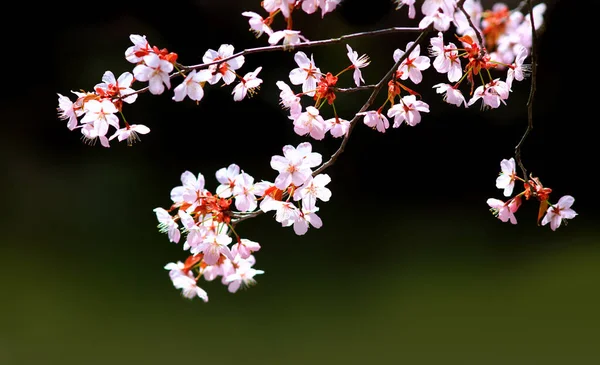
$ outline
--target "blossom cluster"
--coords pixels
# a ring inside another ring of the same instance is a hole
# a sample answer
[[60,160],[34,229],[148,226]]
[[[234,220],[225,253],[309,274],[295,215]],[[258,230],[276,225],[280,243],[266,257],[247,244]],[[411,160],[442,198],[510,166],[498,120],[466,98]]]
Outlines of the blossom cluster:
[[[234,163],[220,169],[214,174],[218,183],[214,191],[206,189],[204,175],[185,171],[181,176],[181,185],[171,189],[171,205],[167,208],[154,208],[160,232],[166,233],[170,242],[180,243],[189,256],[183,261],[170,262],[165,267],[173,284],[186,297],[208,301],[208,293],[197,284],[202,277],[209,282],[218,278],[232,292],[255,284],[255,276],[265,272],[254,268],[255,254],[261,247],[259,243],[238,235],[237,224],[263,213],[270,213],[282,227],[291,227],[297,235],[305,235],[310,227],[320,228],[323,222],[317,214],[319,201],[328,202],[331,196],[329,175],[322,173],[342,151],[354,126],[359,123],[384,134],[391,127],[418,126],[431,107],[417,90],[431,68],[448,80],[432,86],[445,102],[456,107],[470,107],[479,103],[482,110],[495,109],[506,104],[515,81],[522,81],[534,71],[525,61],[530,57],[534,33],[542,26],[546,6],[542,3],[531,8],[528,14],[499,2],[487,11],[478,0],[423,0],[420,5],[421,17],[418,21],[419,38],[394,51],[390,56],[394,63],[388,73],[375,84],[366,84],[361,70],[370,65],[370,57],[345,44],[347,60],[337,71],[322,70],[316,63],[314,55],[297,49],[292,55],[296,65],[288,71],[288,79],[274,81],[279,90],[279,101],[296,135],[317,140],[330,137],[342,139],[341,146],[326,164],[309,142],[284,146],[281,155],[271,156],[270,166],[278,173],[273,181],[257,180]],[[174,102],[192,101],[199,104],[209,86],[230,87],[233,100],[238,102],[253,96],[264,82],[259,76],[262,65],[242,74],[247,55],[264,51],[293,51],[296,47],[339,43],[342,38],[311,42],[294,27],[293,15],[320,13],[322,17],[336,8],[342,0],[265,0],[260,2],[264,15],[251,11],[242,12],[257,39],[266,34],[268,46],[236,52],[232,44],[223,44],[204,52],[201,65],[182,65],[178,54],[150,44],[145,35],[130,34],[131,45],[124,52],[125,59],[133,65],[131,72],[124,72],[117,79],[111,70],[104,73],[101,81],[90,91],[73,91],[75,100],[58,93],[58,118],[67,122],[68,130],[80,130],[85,142],[109,147],[112,140],[126,141],[130,145],[151,130],[145,124],[128,123],[123,110],[125,105],[133,104],[141,93],[160,95],[169,91]],[[549,200],[551,189],[543,186],[538,178],[519,177],[515,170],[516,162],[512,159],[503,160],[496,185],[509,198],[506,202],[492,198],[487,200],[490,209],[501,221],[516,224],[515,214],[524,199],[540,202],[538,221],[554,230],[577,215],[571,208],[574,198],[566,194],[553,205]],[[372,94],[354,115],[338,116],[335,104],[342,92],[368,90]],[[410,20],[417,18],[416,0],[395,0],[399,9],[407,7]],[[352,86],[340,87],[343,75],[351,72]],[[523,183],[524,190],[512,197],[516,181]],[[380,104],[374,103],[381,89],[388,92]],[[430,32],[435,32],[424,47],[420,39]],[[370,34],[363,32],[351,35],[348,39]],[[275,27],[277,19],[282,20],[282,30]],[[452,28],[453,38],[446,36]],[[171,85],[178,78],[179,84]]]
[[295,147],[289,145],[283,146],[283,155],[274,155],[271,159],[271,167],[278,172],[274,182],[264,180],[258,181],[234,163],[220,169],[214,174],[219,184],[213,193],[205,188],[205,176],[185,171],[181,176],[181,185],[171,189],[172,205],[167,209],[158,207],[154,209],[159,225],[159,230],[168,235],[169,241],[176,243],[183,241],[183,251],[189,251],[190,255],[185,262],[171,262],[165,266],[169,273],[175,287],[181,289],[184,296],[191,298],[197,296],[207,301],[207,293],[196,284],[201,277],[210,282],[220,276],[223,284],[228,285],[229,292],[235,292],[242,286],[246,287],[255,283],[254,276],[264,272],[253,268],[255,261],[254,253],[261,248],[258,243],[239,236],[234,227],[238,220],[242,220],[250,214],[274,212],[274,219],[284,227],[292,227],[297,236],[306,234],[310,226],[320,229],[322,221],[318,214],[317,201],[329,201],[332,192],[325,186],[332,180],[327,174],[313,174],[313,168],[321,164],[323,156],[313,151],[310,143],[304,142]]
[[[516,165],[514,157],[509,159],[503,159],[500,164],[502,170],[496,180],[496,187],[503,190],[503,195],[510,198],[506,202],[498,199],[492,198],[486,200],[492,213],[503,222],[509,222],[513,224],[518,224],[515,215],[522,203],[523,197],[528,200],[533,198],[540,202],[540,206],[538,214],[538,223],[541,218],[541,225],[546,225],[549,223],[552,230],[556,230],[562,223],[566,224],[566,220],[574,218],[577,214],[571,207],[574,202],[574,198],[569,195],[562,196],[555,204],[552,204],[549,199],[552,189],[543,186],[538,178],[532,177],[526,181],[516,173]],[[511,197],[513,193],[516,182],[522,182],[524,187],[523,191]]]

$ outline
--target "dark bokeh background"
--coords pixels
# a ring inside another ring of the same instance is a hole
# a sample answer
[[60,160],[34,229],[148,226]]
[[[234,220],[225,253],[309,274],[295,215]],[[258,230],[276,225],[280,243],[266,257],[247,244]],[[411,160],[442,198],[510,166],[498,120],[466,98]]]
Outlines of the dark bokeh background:
[[[123,57],[131,33],[145,34],[151,43],[179,53],[182,64],[199,63],[205,50],[229,42],[239,49],[266,44],[252,37],[242,10],[261,11],[258,1],[198,0],[156,4],[145,2],[104,3],[58,2],[41,4],[33,15],[30,3],[14,4],[18,26],[5,30],[4,83],[1,107],[3,121],[0,190],[4,201],[0,253],[0,364],[163,364],[168,362],[238,364],[363,364],[372,362],[422,364],[594,364],[600,361],[597,348],[600,263],[597,200],[593,172],[596,167],[593,125],[597,120],[579,88],[582,72],[567,40],[580,14],[570,1],[548,1],[545,32],[540,36],[538,87],[534,111],[535,127],[522,152],[527,168],[554,190],[553,201],[565,194],[574,195],[577,218],[555,232],[535,224],[537,206],[530,202],[518,212],[519,225],[503,224],[488,212],[487,197],[503,198],[495,183],[501,159],[510,157],[525,128],[529,81],[515,84],[508,106],[482,113],[476,107],[465,111],[445,104],[429,89],[436,77],[433,68],[425,73],[431,80],[415,87],[432,107],[418,127],[394,129],[383,135],[358,125],[344,154],[330,170],[333,198],[320,206],[324,227],[300,238],[265,215],[239,226],[240,235],[262,243],[256,266],[266,272],[252,289],[231,294],[218,282],[205,283],[211,302],[187,301],[173,288],[163,265],[187,257],[183,251],[157,232],[153,208],[170,204],[169,193],[185,170],[204,173],[209,188],[215,188],[214,171],[235,162],[257,179],[274,179],[268,160],[285,145],[301,142],[278,105],[276,80],[285,80],[294,63],[291,52],[247,56],[244,72],[263,65],[261,93],[239,104],[232,101],[229,88],[208,88],[202,103],[173,103],[169,92],[161,96],[143,95],[124,111],[129,121],[148,125],[153,130],[132,148],[119,143],[108,149],[87,146],[56,117],[57,93],[93,88],[107,69],[118,75],[133,68]],[[295,24],[311,40],[397,25],[414,25],[388,1],[347,0],[339,10],[318,21],[319,15],[297,17]],[[350,41],[354,50],[371,55],[372,64],[363,72],[368,83],[375,83],[392,64],[391,53],[412,39],[408,34]],[[347,62],[344,44],[311,50],[320,69],[336,72]],[[348,118],[363,104],[366,94],[340,95],[337,111]],[[326,157],[335,151],[340,140],[328,139],[313,146]]]

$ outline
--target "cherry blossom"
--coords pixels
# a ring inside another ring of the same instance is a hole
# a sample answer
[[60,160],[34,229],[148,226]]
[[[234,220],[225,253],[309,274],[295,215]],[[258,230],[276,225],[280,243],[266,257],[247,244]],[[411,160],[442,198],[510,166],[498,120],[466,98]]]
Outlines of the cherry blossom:
[[368,111],[356,114],[364,117],[363,120],[364,124],[370,127],[375,129],[383,134],[389,127],[389,122],[385,115],[380,112],[382,111],[378,110],[376,111]]
[[216,178],[220,184],[216,189],[216,192],[220,197],[227,198],[233,195],[233,189],[235,186],[237,177],[240,173],[240,167],[235,164],[231,164],[226,168],[224,167],[216,171]]
[[247,73],[233,89],[232,94],[234,95],[233,98],[236,101],[240,101],[245,98],[246,94],[252,95],[263,81],[263,80],[257,77],[258,73],[262,70],[262,67],[259,67],[254,71]]
[[255,285],[256,281],[254,278],[254,276],[265,273],[263,270],[257,270],[252,267],[252,262],[241,258],[236,260],[237,266],[234,273],[226,276],[223,281],[228,285],[228,292],[235,293],[241,287],[247,287]]
[[522,81],[529,72],[530,70],[530,65],[523,65],[524,60],[528,57],[528,52],[526,48],[521,45],[518,45],[514,64],[510,66],[507,72],[506,84],[507,84],[509,89],[511,89],[513,80]]
[[129,72],[123,72],[117,80],[111,71],[106,71],[102,78],[103,83],[99,83],[94,86],[94,91],[102,97],[122,97],[122,101],[131,104],[137,100],[138,94],[130,87],[134,80],[133,75]]
[[331,180],[328,174],[320,174],[314,177],[310,177],[305,181],[303,185],[296,189],[293,195],[294,200],[302,200],[303,203],[306,202],[306,206],[310,209],[315,208],[317,200],[328,202],[332,194],[330,190],[325,187]]
[[146,39],[145,35],[132,34],[129,38],[133,44],[133,46],[128,47],[125,52],[125,56],[126,60],[132,63],[137,64],[143,61],[143,57],[147,55],[151,52],[151,47]]
[[176,289],[182,289],[182,295],[187,298],[190,299],[197,297],[201,298],[204,302],[208,302],[208,296],[206,291],[201,288],[197,285],[197,281],[192,276],[184,275],[173,275],[171,278],[173,284]]
[[58,101],[59,105],[57,110],[59,119],[67,121],[67,128],[71,130],[75,129],[78,123],[78,119],[84,112],[82,108],[73,103],[69,98],[58,93]]
[[190,211],[194,209],[198,201],[199,197],[204,196],[207,192],[205,188],[205,177],[200,173],[196,176],[189,171],[185,171],[181,176],[182,185],[172,189],[170,194],[172,201],[176,204],[182,204],[186,203],[190,205],[186,210]]
[[516,179],[516,169],[514,157],[509,159],[503,159],[500,164],[501,168],[500,174],[496,180],[496,187],[499,189],[504,189],[503,194],[507,197],[511,196],[514,188],[514,184]]
[[408,6],[408,15],[409,19],[414,19],[416,15],[416,10],[414,5],[416,0],[396,0],[397,4],[396,10],[400,9],[404,5]]
[[248,174],[243,172],[236,176],[232,193],[235,198],[235,204],[236,208],[240,211],[251,211],[255,210],[257,206],[257,202],[254,193],[253,185],[254,183],[254,178]]
[[270,35],[274,32],[268,24],[267,25],[267,20],[263,19],[263,17],[256,13],[251,11],[242,12],[242,15],[248,17],[248,21],[250,26],[250,30],[254,32],[257,38],[261,36],[264,33]]
[[138,64],[133,70],[133,75],[138,81],[149,82],[149,92],[156,95],[163,94],[165,85],[169,90],[171,86],[169,74],[173,69],[173,64],[165,60],[160,59],[158,55],[152,53],[143,57],[143,64]]
[[545,225],[549,223],[551,228],[553,231],[560,227],[562,221],[568,219],[574,218],[578,214],[570,207],[574,204],[574,199],[571,195],[566,195],[561,197],[557,203],[551,206],[547,209],[546,214],[542,220],[541,225]]
[[245,238],[241,238],[240,240],[231,247],[231,251],[234,256],[239,256],[244,259],[248,258],[255,252],[259,251],[261,247],[259,243]]
[[387,116],[394,119],[393,127],[396,128],[400,126],[404,122],[410,126],[414,126],[421,121],[421,112],[429,112],[429,105],[421,100],[416,100],[416,96],[412,95],[409,95],[402,97],[401,102],[388,109]]
[[212,74],[208,69],[197,71],[193,70],[189,73],[181,84],[174,88],[174,95],[172,98],[173,100],[178,102],[183,100],[187,96],[192,100],[199,101],[203,98],[204,94],[202,83],[206,82],[212,78]]
[[[418,43],[408,56],[408,57],[403,60],[398,69],[401,74],[400,79],[405,80],[409,78],[413,83],[417,84],[422,81],[422,75],[421,71],[425,70],[430,67],[430,59],[426,56],[420,56],[420,46]],[[394,62],[398,62],[406,52],[399,49],[396,49],[393,54]],[[410,41],[406,46],[406,50],[408,50],[413,46],[414,42]]]
[[277,81],[276,84],[281,91],[279,95],[280,99],[280,103],[284,108],[289,110],[290,114],[290,119],[295,119],[299,116],[302,111],[302,106],[300,102],[300,97],[294,93],[291,89],[289,85],[282,81]]
[[443,44],[443,33],[439,32],[437,37],[431,38],[429,52],[431,57],[435,57],[433,64],[434,68],[440,73],[446,73],[449,81],[454,82],[459,81],[462,75],[462,66],[459,59],[456,45],[450,42],[447,47]]
[[474,94],[467,104],[468,106],[472,105],[480,99],[482,99],[482,108],[498,108],[502,102],[502,104],[506,104],[505,101],[509,95],[509,88],[507,84],[499,79],[496,79],[486,85],[482,85],[475,89]]
[[228,246],[231,243],[232,239],[229,235],[222,233],[216,233],[213,231],[208,231],[207,235],[203,242],[197,246],[197,252],[193,253],[203,253],[204,255],[203,261],[208,265],[212,265],[216,264],[220,256],[223,255],[231,260],[235,259],[234,258]]
[[309,226],[313,226],[315,228],[321,228],[323,223],[321,219],[316,213],[320,209],[315,206],[310,207],[306,201],[302,201],[302,207],[298,214],[295,216],[295,220],[293,222],[293,228],[294,232],[298,235],[303,235],[307,233]]
[[495,216],[503,222],[507,222],[509,221],[513,224],[518,224],[514,213],[519,206],[516,200],[512,199],[508,202],[504,202],[497,199],[491,198],[487,200],[487,202],[491,209],[490,209]]
[[350,122],[337,116],[333,117],[324,121],[326,129],[330,132],[333,137],[337,138],[346,136],[348,134],[350,126]]
[[180,239],[180,233],[178,225],[170,214],[165,209],[161,208],[156,208],[152,211],[154,211],[156,215],[159,222],[158,229],[159,227],[159,232],[164,233],[168,233],[168,237],[170,242],[178,243]]
[[301,136],[309,134],[313,138],[317,140],[321,140],[325,137],[326,128],[325,121],[320,114],[318,109],[312,106],[307,107],[305,112],[301,113],[293,122],[294,128],[294,132]]
[[108,139],[111,140],[116,138],[120,141],[127,140],[127,144],[130,146],[135,142],[140,140],[138,134],[146,134],[150,132],[150,130],[147,126],[139,124],[130,124],[132,125],[127,124],[124,128],[119,129]]
[[433,86],[438,94],[445,94],[442,100],[450,104],[458,106],[459,108],[462,103],[467,108],[467,103],[461,91],[457,88],[445,83],[440,83]]
[[[245,63],[245,56],[239,56],[227,61],[211,65],[209,69],[213,76],[208,80],[209,84],[213,85],[217,83],[221,80],[227,85],[228,85],[234,82],[236,78],[235,70],[239,69]],[[227,44],[222,44],[217,51],[210,49],[206,51],[202,59],[204,63],[209,63],[216,62],[220,60],[228,58],[234,55],[234,49],[233,45]]]
[[308,142],[302,142],[295,148],[290,145],[283,146],[283,156],[276,155],[271,158],[271,167],[280,173],[275,180],[274,184],[278,189],[285,190],[291,184],[298,186],[302,185],[312,173],[311,168],[318,166],[322,160],[322,156],[318,153],[312,151],[312,145]]
[[346,45],[348,51],[347,55],[352,65],[353,70],[354,68],[353,77],[356,86],[360,86],[360,82],[365,83],[361,73],[360,69],[365,67],[370,64],[369,57],[364,54],[359,57],[357,52],[352,49],[349,45]]
[[294,85],[302,85],[302,92],[308,96],[314,96],[317,84],[320,80],[322,75],[320,70],[315,64],[313,56],[312,54],[310,60],[304,52],[300,51],[294,55],[294,59],[298,67],[291,70],[289,74],[290,81]]
[[271,13],[279,10],[285,18],[289,18],[290,14],[290,6],[294,4],[295,0],[265,0],[261,2],[263,7],[267,12]]
[[283,45],[285,49],[290,49],[294,46],[301,43],[303,41],[309,41],[305,37],[300,34],[300,31],[292,30],[285,29],[285,30],[276,31],[272,33],[269,37],[268,42],[269,44],[274,45],[278,43],[283,39]]

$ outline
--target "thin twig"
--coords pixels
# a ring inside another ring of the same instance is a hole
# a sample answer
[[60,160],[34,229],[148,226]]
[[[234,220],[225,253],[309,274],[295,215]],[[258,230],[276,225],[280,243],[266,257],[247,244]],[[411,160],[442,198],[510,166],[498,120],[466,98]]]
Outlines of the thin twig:
[[[345,147],[354,128],[358,123],[358,120],[363,116],[359,114],[366,111],[373,103],[381,90],[404,60],[405,60],[428,32],[431,28],[431,27],[421,30],[421,32],[410,48],[406,50],[406,51],[373,88],[373,90],[367,100],[352,119],[347,133],[344,137],[340,145],[330,159],[324,163],[314,171],[312,175],[316,176],[335,163],[338,158],[344,151]],[[262,209],[235,219],[235,221],[231,224],[237,224],[243,221],[257,216],[263,213]]]
[[[399,33],[422,32],[423,29],[416,27],[392,27],[378,30],[359,32],[341,36],[336,38],[321,40],[303,42],[293,46],[285,45],[279,45],[251,48],[243,50],[228,57],[211,62],[188,66],[180,65],[182,72],[174,72],[168,77],[172,79],[177,76],[181,76],[183,72],[208,68],[209,66],[221,64],[238,57],[257,53],[281,51],[286,51],[328,45],[338,43],[351,39],[372,36],[384,35],[388,34]],[[129,94],[121,96],[122,99],[131,95],[143,93],[149,90],[148,86]]]
[[472,20],[470,15],[464,8],[464,4],[466,0],[462,0],[457,3],[456,7],[461,10],[461,11],[465,16],[468,22],[470,27],[473,29],[476,34],[476,36],[480,46],[480,56],[483,57],[486,53],[483,37],[479,29],[474,24]]
[[528,124],[526,129],[518,144],[515,146],[515,159],[522,172],[524,180],[528,181],[527,172],[522,161],[521,154],[521,148],[525,140],[533,128],[533,102],[536,89],[537,54],[536,43],[537,45],[537,34],[535,29],[532,0],[528,0],[528,4],[530,13],[530,19],[532,30],[532,36],[531,57],[532,61],[531,72],[531,82],[530,91],[527,103]]

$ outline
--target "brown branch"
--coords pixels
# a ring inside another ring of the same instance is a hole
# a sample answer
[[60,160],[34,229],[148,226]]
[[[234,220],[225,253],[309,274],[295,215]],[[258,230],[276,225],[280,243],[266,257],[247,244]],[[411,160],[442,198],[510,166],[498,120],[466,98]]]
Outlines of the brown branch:
[[465,16],[468,22],[470,27],[473,29],[476,34],[477,39],[480,45],[480,56],[482,57],[484,56],[486,52],[485,50],[485,46],[482,34],[472,21],[470,14],[464,9],[464,4],[466,0],[461,0],[457,3],[456,7],[461,10],[461,11]]
[[333,92],[338,93],[347,93],[365,90],[371,90],[377,87],[377,85],[362,85],[360,86],[348,88],[340,88],[336,87],[330,88]]
[[[246,49],[230,56],[216,61],[189,66],[179,65],[181,70],[173,73],[168,77],[171,79],[182,74],[184,72],[207,68],[212,65],[217,65],[238,57],[257,53],[281,51],[286,51],[321,46],[335,44],[351,39],[372,36],[384,35],[388,34],[399,33],[422,32],[423,29],[416,27],[393,27],[378,30],[359,32],[340,36],[340,37],[322,40],[311,41],[303,42],[293,46],[285,45],[266,46]],[[119,98],[123,99],[131,95],[143,93],[149,90],[148,86]]]
[[[335,162],[343,152],[349,140],[349,138],[354,128],[358,123],[358,121],[362,116],[358,114],[366,111],[373,103],[381,90],[400,65],[410,54],[426,34],[430,31],[431,26],[426,29],[423,29],[417,38],[411,46],[388,71],[376,85],[374,85],[373,90],[367,100],[350,122],[349,128],[340,145],[330,159],[317,168],[312,175],[316,176],[335,163]],[[235,225],[243,221],[257,216],[263,213],[263,211],[259,210],[246,215],[236,217],[235,221],[231,223]]]
[[532,39],[531,56],[532,60],[531,75],[531,82],[530,91],[527,103],[528,124],[526,129],[518,144],[515,146],[515,159],[522,172],[524,180],[528,181],[527,172],[522,161],[521,154],[521,148],[525,140],[533,128],[533,102],[536,89],[537,56],[537,50],[536,46],[537,42],[537,34],[535,29],[532,0],[527,0],[530,13],[530,19],[532,30]]

